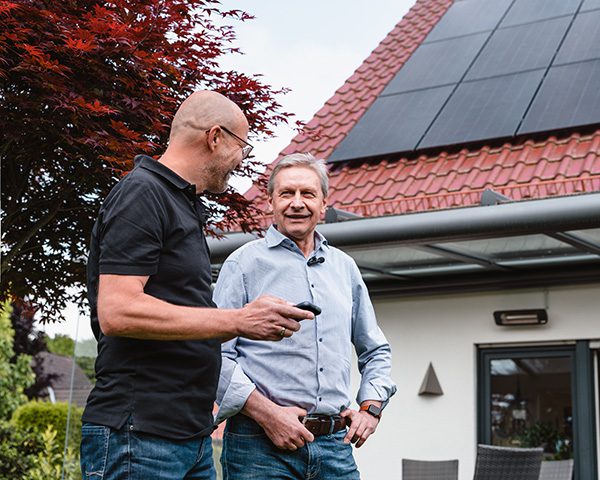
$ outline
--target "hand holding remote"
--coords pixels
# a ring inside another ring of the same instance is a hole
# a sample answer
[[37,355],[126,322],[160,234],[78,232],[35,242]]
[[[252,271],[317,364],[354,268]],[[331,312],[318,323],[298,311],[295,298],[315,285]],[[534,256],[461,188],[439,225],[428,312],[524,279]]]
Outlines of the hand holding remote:
[[293,305],[297,308],[308,311],[312,312],[315,316],[321,314],[321,308],[307,301],[306,301]]

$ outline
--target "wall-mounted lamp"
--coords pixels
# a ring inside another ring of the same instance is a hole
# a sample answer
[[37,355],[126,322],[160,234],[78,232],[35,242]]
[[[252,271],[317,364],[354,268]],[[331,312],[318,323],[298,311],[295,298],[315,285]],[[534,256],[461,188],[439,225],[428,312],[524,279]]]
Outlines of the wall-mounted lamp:
[[530,309],[528,310],[519,310],[497,311],[493,313],[496,324],[500,326],[525,325],[542,325],[548,323],[548,316],[545,309]]

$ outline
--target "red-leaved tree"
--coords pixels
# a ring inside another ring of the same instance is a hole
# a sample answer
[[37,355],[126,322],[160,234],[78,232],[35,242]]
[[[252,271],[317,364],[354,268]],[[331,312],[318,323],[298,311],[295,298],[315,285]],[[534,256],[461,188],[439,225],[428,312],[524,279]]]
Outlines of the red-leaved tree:
[[[139,153],[157,155],[165,148],[170,121],[180,102],[193,91],[201,88],[219,91],[235,101],[245,112],[254,136],[270,136],[272,127],[290,119],[274,98],[279,93],[256,77],[220,68],[222,56],[238,53],[232,42],[236,38],[231,23],[253,18],[241,10],[224,11],[217,0],[113,0],[109,2],[94,0],[0,0],[0,114],[1,130],[0,157],[2,172],[2,237],[1,292],[33,299],[45,319],[56,319],[68,301],[82,301],[89,233],[102,200],[120,177],[132,167],[132,158]],[[245,229],[251,228],[256,215],[243,197],[231,190],[217,200],[227,208],[221,208],[220,226],[225,228],[234,221]],[[249,161],[242,166],[243,174],[253,175],[257,165]]]

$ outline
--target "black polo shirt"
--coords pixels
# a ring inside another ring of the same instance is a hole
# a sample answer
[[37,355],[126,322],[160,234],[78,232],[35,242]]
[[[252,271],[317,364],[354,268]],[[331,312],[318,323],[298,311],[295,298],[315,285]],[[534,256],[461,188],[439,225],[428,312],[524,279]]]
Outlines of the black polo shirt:
[[214,430],[212,412],[221,363],[220,341],[159,341],[104,336],[100,329],[97,316],[97,291],[99,274],[109,274],[149,276],[144,293],[177,305],[203,307],[216,307],[212,301],[210,261],[208,247],[203,232],[203,206],[193,186],[162,164],[147,156],[137,156],[135,168],[113,188],[101,208],[92,232],[87,275],[92,328],[98,341],[98,356],[96,362],[96,384],[89,397],[82,420],[119,429],[131,415],[133,422],[133,430],[153,434],[175,440],[208,435]]

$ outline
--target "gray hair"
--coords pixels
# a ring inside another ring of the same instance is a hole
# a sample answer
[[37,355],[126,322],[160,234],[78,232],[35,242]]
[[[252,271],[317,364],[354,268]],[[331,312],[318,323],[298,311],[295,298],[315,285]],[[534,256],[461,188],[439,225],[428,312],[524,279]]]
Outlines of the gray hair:
[[283,157],[274,168],[268,181],[268,193],[270,196],[273,194],[275,186],[275,178],[282,169],[299,166],[313,169],[318,175],[320,180],[321,188],[324,197],[327,197],[329,184],[327,168],[323,159],[316,159],[311,153],[295,153]]

